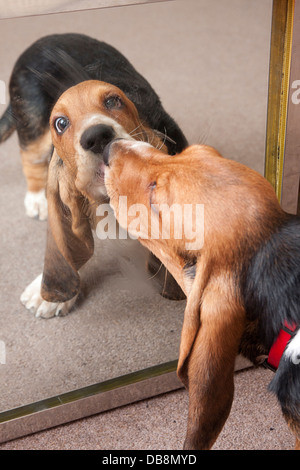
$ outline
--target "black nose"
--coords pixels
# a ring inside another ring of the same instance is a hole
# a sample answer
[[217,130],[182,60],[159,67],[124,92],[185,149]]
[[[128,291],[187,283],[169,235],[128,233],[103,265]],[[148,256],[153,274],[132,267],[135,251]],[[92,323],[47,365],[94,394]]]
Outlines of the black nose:
[[91,127],[86,130],[81,136],[80,143],[83,149],[91,151],[96,154],[102,154],[105,147],[115,136],[115,133],[112,127],[104,124],[99,124]]

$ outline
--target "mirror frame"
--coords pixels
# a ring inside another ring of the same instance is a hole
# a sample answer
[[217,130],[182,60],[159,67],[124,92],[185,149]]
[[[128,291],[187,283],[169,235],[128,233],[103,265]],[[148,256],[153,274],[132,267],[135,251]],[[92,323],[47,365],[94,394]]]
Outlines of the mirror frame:
[[[0,442],[4,442],[59,425],[63,424],[155,396],[164,393],[179,389],[183,387],[176,374],[177,360],[165,363],[66,393],[0,413]],[[288,162],[285,153],[285,143],[287,128],[289,89],[295,7],[295,0],[273,0],[272,23],[270,45],[270,59],[265,161],[265,176],[273,186],[280,202],[284,177],[283,167]],[[159,2],[167,0],[149,0],[139,1],[129,0],[127,4]],[[239,368],[238,361],[235,370],[245,367],[245,362]],[[246,361],[246,366],[252,365]],[[298,16],[300,19],[300,7]]]
[[271,35],[269,75],[268,103],[266,141],[265,168],[265,176],[272,185],[275,190],[278,199],[281,203],[283,176],[283,171],[285,152],[286,131],[290,74],[292,46],[295,6],[295,0],[273,0],[273,5]]

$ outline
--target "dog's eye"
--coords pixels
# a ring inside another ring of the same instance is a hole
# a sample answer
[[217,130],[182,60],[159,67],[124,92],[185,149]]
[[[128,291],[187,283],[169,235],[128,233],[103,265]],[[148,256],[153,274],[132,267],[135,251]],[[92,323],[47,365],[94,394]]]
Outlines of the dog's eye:
[[57,118],[54,123],[56,132],[60,135],[63,134],[68,127],[69,125],[69,119],[66,117],[62,116],[62,117]]
[[118,95],[108,97],[105,101],[105,107],[110,110],[111,109],[119,109],[123,107],[124,105],[123,101],[122,100]]

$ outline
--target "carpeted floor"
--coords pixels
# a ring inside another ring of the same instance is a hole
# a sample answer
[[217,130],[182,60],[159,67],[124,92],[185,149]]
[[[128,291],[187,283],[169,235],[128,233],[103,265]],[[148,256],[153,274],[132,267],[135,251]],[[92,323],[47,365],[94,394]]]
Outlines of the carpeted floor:
[[[181,450],[185,435],[188,400],[186,390],[180,390],[104,413],[0,445],[0,450],[136,450]],[[293,438],[282,416],[275,398],[267,390],[267,386],[273,375],[271,371],[261,368],[237,372],[235,376],[235,397],[231,413],[213,449],[218,450],[292,450],[294,445]]]
[[[23,203],[26,186],[22,173],[16,135],[0,146],[0,206],[1,236],[0,251],[1,267],[0,340],[6,344],[6,365],[0,365],[0,412],[9,409],[158,364],[177,358],[184,307],[184,302],[174,303],[160,297],[155,286],[141,270],[141,249],[135,242],[99,244],[96,255],[87,267],[84,277],[85,295],[75,311],[67,317],[48,320],[37,319],[20,305],[19,298],[23,290],[42,270],[46,224],[25,218]],[[263,173],[265,140],[271,12],[272,0],[177,0],[172,2],[0,21],[1,43],[0,79],[7,83],[15,60],[23,50],[42,35],[75,31],[87,34],[110,43],[119,49],[150,82],[159,94],[166,109],[177,121],[191,143],[205,143],[216,146],[225,156],[242,162]],[[0,449],[53,449],[57,448],[134,449],[180,449],[184,438],[188,395],[183,389],[148,400],[1,445]],[[288,449],[294,445],[273,397],[266,390],[272,373],[264,369],[248,369],[236,374],[237,391],[232,414],[214,449]],[[0,103],[0,113],[6,107]]]

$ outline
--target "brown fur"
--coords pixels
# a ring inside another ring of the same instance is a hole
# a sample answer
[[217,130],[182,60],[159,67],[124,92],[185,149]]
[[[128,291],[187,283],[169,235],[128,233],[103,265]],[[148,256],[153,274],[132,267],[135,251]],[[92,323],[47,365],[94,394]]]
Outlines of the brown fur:
[[[187,301],[181,337],[178,367],[178,375],[189,392],[189,413],[185,449],[210,449],[227,419],[232,403],[234,386],[233,382],[235,358],[240,349],[252,359],[265,353],[265,349],[254,343],[249,346],[249,340],[255,336],[255,322],[249,323],[237,285],[236,278],[242,267],[247,264],[262,240],[267,239],[277,222],[285,217],[272,187],[261,175],[234,161],[222,159],[215,149],[205,146],[192,146],[175,157],[163,157],[159,151],[145,144],[133,144],[128,141],[119,140],[111,144],[106,163],[105,180],[111,205],[120,223],[124,219],[119,212],[119,196],[127,196],[127,206],[142,204],[148,208],[148,215],[153,211],[151,204],[193,204],[204,204],[205,211],[204,226],[204,245],[197,251],[187,251],[185,238],[151,239],[149,220],[140,220],[144,231],[140,237],[140,242],[151,250],[165,265],[186,293]],[[196,272],[194,280],[187,280],[185,268],[187,263],[196,261]],[[130,226],[131,219],[129,215],[125,229]]]
[[[45,300],[52,302],[62,302],[67,301],[78,294],[80,282],[78,271],[88,260],[93,255],[93,243],[91,230],[96,227],[96,210],[98,205],[107,200],[106,194],[98,190],[100,185],[105,191],[103,176],[99,175],[103,161],[99,156],[83,150],[80,146],[80,138],[83,132],[87,128],[90,117],[94,115],[98,124],[110,120],[124,132],[140,140],[148,140],[161,148],[163,152],[167,152],[166,146],[153,130],[147,127],[140,121],[138,113],[134,105],[121,90],[114,86],[103,82],[91,80],[84,82],[67,90],[59,99],[52,111],[50,119],[50,128],[54,151],[50,164],[47,188],[48,212],[48,238],[45,258],[42,289],[42,295]],[[104,105],[106,97],[117,95],[122,99],[124,106],[119,109],[107,109]],[[63,115],[69,118],[70,126],[61,136],[55,130],[55,120]]]
[[49,161],[51,156],[52,150],[51,136],[48,130],[43,136],[32,144],[30,144],[25,148],[21,148],[21,152],[23,171],[26,178],[28,190],[34,192],[38,192],[46,187]]

